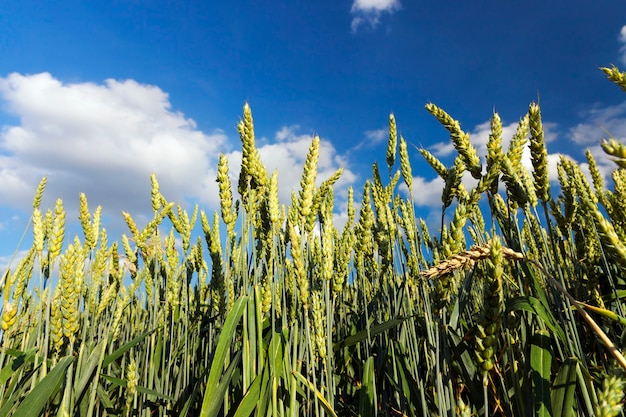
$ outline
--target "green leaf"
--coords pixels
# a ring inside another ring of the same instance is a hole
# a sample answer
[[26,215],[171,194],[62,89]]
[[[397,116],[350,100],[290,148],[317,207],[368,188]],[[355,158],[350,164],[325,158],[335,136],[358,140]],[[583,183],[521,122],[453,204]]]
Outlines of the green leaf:
[[575,413],[574,404],[575,404],[574,397],[576,387],[577,375],[577,368],[580,364],[576,358],[568,358],[561,367],[554,382],[551,396],[551,400],[553,408],[553,417],[574,417]]
[[531,374],[533,393],[534,410],[537,417],[552,417],[552,405],[550,395],[551,367],[552,365],[552,353],[550,347],[551,341],[547,330],[538,330],[531,338],[530,356]]
[[[170,401],[176,400],[172,397],[159,392],[154,390],[152,390],[142,386],[136,386],[137,392],[163,399]],[[102,378],[112,383],[121,387],[127,387],[127,381],[119,378],[107,375],[101,375]]]
[[77,382],[75,385],[75,394],[76,398],[80,398],[88,384],[91,381],[97,367],[103,356],[107,343],[107,339],[105,338],[97,344],[91,353],[85,365],[81,370],[81,375],[77,378]]
[[247,417],[252,414],[261,400],[262,386],[267,386],[268,382],[268,372],[264,371],[262,374],[257,376],[250,386],[240,403],[233,417]]
[[[14,373],[26,363],[32,363],[36,355],[37,349],[39,348],[35,347],[23,352],[19,351],[12,351],[17,354],[11,356],[15,356],[15,359],[2,368],[0,372],[0,385],[4,385]],[[8,354],[12,354],[11,353],[7,351]]]
[[[333,348],[335,352],[345,347],[351,346],[361,342],[368,338],[368,330],[364,329],[346,338],[342,341],[335,344]],[[390,329],[396,326],[410,318],[409,316],[404,318],[398,318],[390,320],[389,321],[372,326],[369,330],[369,336],[374,336],[381,333],[385,332]]]
[[509,312],[521,310],[535,314],[539,318],[540,318],[547,327],[554,332],[557,337],[565,344],[567,343],[565,333],[549,310],[545,308],[539,299],[531,296],[519,296],[508,301],[506,311]]
[[151,334],[157,330],[153,329],[143,333],[125,344],[112,353],[106,356],[103,361],[102,366],[103,368],[109,365],[133,347],[140,343],[144,339]]
[[327,413],[332,417],[337,417],[337,415],[330,404],[319,390],[315,387],[313,383],[309,381],[299,372],[296,371],[292,373],[298,381],[307,386],[310,391],[314,392],[318,400]]
[[73,356],[69,355],[62,358],[57,364],[33,389],[20,404],[13,415],[13,417],[30,417],[40,415],[42,411],[50,399],[55,396],[58,391],[61,387],[65,377],[67,369],[74,360]]
[[364,416],[370,416],[375,414],[376,406],[376,392],[374,368],[374,357],[370,356],[366,361],[363,371],[362,383],[360,391],[359,402],[359,415]]
[[223,368],[226,355],[231,346],[233,336],[236,330],[238,323],[244,312],[248,298],[247,296],[243,296],[236,301],[233,306],[225,321],[212,362],[201,408],[200,417],[215,417],[219,412],[224,398],[223,393],[220,396],[218,389],[220,385],[218,382],[222,373]]

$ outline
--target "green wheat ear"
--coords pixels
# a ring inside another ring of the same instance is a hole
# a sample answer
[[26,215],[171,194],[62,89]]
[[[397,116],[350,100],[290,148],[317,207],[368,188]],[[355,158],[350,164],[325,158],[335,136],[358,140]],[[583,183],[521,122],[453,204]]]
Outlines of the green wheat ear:
[[626,93],[626,72],[621,72],[618,67],[617,68],[614,64],[611,68],[605,67],[600,68],[607,76],[608,79],[617,85]]
[[413,180],[411,167],[408,154],[407,143],[402,136],[400,139],[400,158],[401,170],[402,176],[410,194],[412,194],[412,190]]
[[395,116],[392,112],[389,117],[389,137],[387,150],[386,155],[386,159],[388,167],[391,170],[395,162],[396,157],[397,141],[397,136]]
[[594,407],[595,415],[598,417],[614,417],[620,414],[623,408],[624,388],[624,381],[621,377],[614,376],[606,376],[602,383],[602,389],[598,391],[597,395],[598,399],[596,406]]
[[530,149],[533,167],[534,185],[538,196],[544,203],[548,203],[550,199],[550,187],[548,175],[548,169],[547,150],[545,144],[544,133],[540,109],[539,105],[535,103],[531,103],[529,110],[530,144]]
[[37,210],[40,206],[42,198],[47,182],[47,176],[44,176],[41,180],[36,190],[36,191],[33,202],[33,208]]
[[432,103],[428,103],[425,108],[449,131],[451,141],[466,165],[468,170],[475,179],[480,179],[482,172],[482,166],[475,147],[471,144],[469,134],[462,130],[459,122],[453,118],[442,109]]
[[614,138],[610,136],[609,140],[604,139],[601,143],[601,146],[605,153],[611,156],[615,157],[614,162],[622,168],[626,168],[626,146],[618,141]]

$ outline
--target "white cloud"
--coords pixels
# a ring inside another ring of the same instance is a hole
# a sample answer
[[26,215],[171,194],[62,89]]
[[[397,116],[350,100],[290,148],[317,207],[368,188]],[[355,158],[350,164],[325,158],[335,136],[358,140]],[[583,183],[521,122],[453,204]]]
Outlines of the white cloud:
[[586,146],[599,144],[602,139],[607,137],[609,134],[617,139],[622,141],[626,140],[626,102],[617,105],[604,107],[596,106],[590,109],[589,111],[582,115],[583,121],[569,130],[569,138],[578,145]]
[[172,111],[167,94],[157,87],[140,84],[132,80],[121,81],[106,80],[104,84],[84,83],[64,84],[47,73],[24,75],[14,73],[0,80],[0,92],[10,111],[19,117],[20,125],[4,126],[0,135],[0,195],[2,199],[20,205],[31,201],[34,189],[42,175],[49,175],[48,195],[61,196],[68,202],[76,200],[80,191],[84,191],[99,204],[117,211],[138,209],[145,206],[139,196],[149,196],[149,175],[153,172],[157,175],[163,192],[168,198],[181,201],[187,196],[202,196],[211,179],[208,175],[216,154],[226,141],[226,135],[219,129],[208,135],[196,129],[195,123],[179,112]]
[[[443,204],[441,198],[445,183],[442,178],[439,177],[429,180],[421,176],[417,176],[412,178],[412,193],[415,204],[420,207],[426,207],[434,209],[441,209]],[[407,193],[407,187],[403,182],[400,186],[400,189]]]
[[11,268],[13,273],[15,272],[15,269],[23,258],[25,258],[28,254],[29,250],[18,250],[20,251],[15,251],[7,255],[0,255],[0,272],[2,274],[10,268]]
[[622,44],[622,45],[619,49],[620,54],[620,58],[622,62],[622,64],[626,65],[626,25],[622,26],[622,29],[619,34],[619,40]]
[[369,130],[364,132],[365,134],[366,139],[368,140],[370,145],[377,145],[382,142],[386,139],[388,138],[388,130],[386,129],[378,129],[376,130]]
[[[130,212],[140,225],[151,215],[149,175],[154,172],[157,176],[163,195],[171,201],[183,204],[197,201],[207,210],[217,209],[219,205],[218,185],[215,180],[218,154],[222,152],[230,156],[230,170],[233,180],[239,175],[241,152],[227,152],[234,147],[239,148],[239,143],[229,144],[225,133],[218,129],[208,134],[197,129],[195,122],[172,108],[167,93],[156,86],[141,84],[132,80],[107,80],[103,83],[64,83],[48,73],[25,75],[15,73],[0,79],[0,97],[4,102],[4,109],[18,117],[18,122],[3,126],[0,131],[0,200],[3,204],[29,211],[35,189],[42,176],[49,175],[42,208],[50,207],[56,197],[62,197],[70,219],[77,210],[79,192],[86,192],[91,210],[102,204],[104,215],[123,225],[120,214],[122,210]],[[298,189],[303,166],[312,138],[308,135],[296,135],[298,125],[282,127],[276,134],[273,143],[264,142],[258,149],[269,173],[278,168],[281,200],[289,204],[291,189]],[[347,167],[347,162],[326,139],[321,141],[319,165],[319,181],[327,178],[340,167],[344,167],[344,174],[337,184],[337,195],[346,194],[345,186],[354,182],[357,176]]]
[[376,147],[389,138],[388,137],[389,132],[388,129],[381,128],[383,129],[368,130],[363,132],[365,138],[352,148],[352,150],[367,149]]
[[369,25],[373,30],[379,25],[382,14],[387,13],[392,14],[401,8],[400,0],[354,0],[351,10],[353,17],[351,28],[353,32],[357,32],[362,25]]
[[[596,106],[592,108],[582,115],[583,121],[570,129],[568,133],[568,137],[579,149],[589,149],[596,161],[598,168],[606,183],[610,182],[610,174],[617,166],[602,149],[600,145],[602,140],[611,136],[624,144],[626,141],[626,102],[617,105],[604,107]],[[581,164],[584,172],[587,172],[588,166],[586,162]]]

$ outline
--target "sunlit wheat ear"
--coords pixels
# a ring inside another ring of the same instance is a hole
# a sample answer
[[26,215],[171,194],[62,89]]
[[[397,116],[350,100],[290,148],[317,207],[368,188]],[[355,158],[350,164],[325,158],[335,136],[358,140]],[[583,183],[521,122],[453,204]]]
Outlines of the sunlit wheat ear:
[[399,148],[400,150],[400,160],[401,170],[402,176],[407,187],[409,191],[410,195],[412,195],[412,182],[413,180],[411,167],[408,153],[407,144],[403,137],[401,135]]
[[0,328],[5,332],[9,331],[10,328],[16,323],[17,319],[18,305],[10,302],[5,301],[2,314],[0,321]]
[[470,141],[469,134],[463,131],[460,126],[459,122],[455,120],[442,109],[431,103],[427,103],[426,108],[450,133],[450,138],[455,148],[463,159],[467,167],[467,168],[474,178],[479,179],[482,171],[482,167],[476,150]]
[[448,170],[444,164],[430,152],[424,148],[420,148],[419,151],[426,161],[435,171],[442,179],[446,180],[448,174]]
[[36,190],[35,195],[33,201],[33,209],[39,209],[44,191],[47,183],[47,176],[44,176],[41,180]]
[[317,175],[317,165],[319,156],[320,140],[319,136],[315,135],[306,158],[300,183],[300,190],[297,207],[299,220],[299,224],[304,225],[308,223],[311,216],[315,217],[316,213],[312,212],[313,199],[315,192],[315,183]]
[[311,294],[312,304],[311,315],[314,332],[314,339],[316,352],[318,357],[323,360],[327,357],[326,338],[326,307],[323,299],[323,295],[321,291],[315,291]]
[[351,259],[353,245],[355,239],[353,230],[347,226],[346,226],[340,240],[339,244],[335,244],[335,253],[334,257],[335,261],[335,272],[332,276],[332,283],[333,295],[337,295],[341,293],[347,276]]
[[309,282],[304,262],[304,252],[302,246],[302,238],[298,230],[296,225],[293,224],[293,220],[289,217],[288,224],[289,239],[291,244],[291,257],[294,265],[295,283],[297,287],[299,300],[300,304],[305,311],[308,311],[309,305]]
[[[29,250],[27,255],[21,260],[15,272],[16,278],[15,277],[16,283],[13,298],[17,303],[23,296],[33,272],[35,256],[35,251],[34,247]],[[7,292],[5,292],[5,297],[7,296]]]
[[222,219],[227,226],[228,234],[231,235],[234,233],[234,228],[236,221],[236,215],[233,209],[233,198],[230,178],[229,175],[228,159],[224,154],[220,154],[218,165],[217,180],[219,187],[220,204]]
[[321,213],[322,213],[322,241],[321,253],[322,257],[321,261],[322,269],[322,278],[326,281],[330,281],[334,273],[334,235],[335,229],[333,223],[333,209],[332,200],[333,198],[332,187],[329,191],[329,196],[327,197],[322,205]]
[[[267,172],[261,161],[259,153],[256,147],[252,114],[250,107],[247,102],[244,106],[243,120],[238,123],[238,130],[242,144],[242,159],[241,168],[238,185],[238,190],[244,204],[244,206],[257,205],[256,198],[260,196],[257,192],[253,201],[249,201],[248,196],[249,192],[253,190],[261,189],[267,184]],[[253,209],[252,206],[247,209]]]
[[624,230],[626,223],[626,170],[622,169],[613,171],[611,176],[614,182],[614,188],[613,192],[609,194],[609,202],[607,206],[607,211],[616,228],[622,232],[620,235],[626,242],[626,230]]
[[[63,317],[61,309],[61,297],[62,287],[57,285],[51,302],[50,311],[50,340],[52,349],[58,351],[62,348],[64,342],[63,339]],[[46,288],[46,292],[50,289]]]
[[136,362],[134,358],[131,358],[126,368],[125,376],[126,378],[126,404],[127,408],[130,408],[137,394],[137,390],[139,375]]
[[527,113],[520,121],[510,143],[506,156],[510,161],[514,172],[519,172],[523,150],[527,142],[529,127],[529,116]]
[[601,173],[598,168],[597,163],[593,155],[588,148],[585,153],[586,159],[588,163],[588,168],[591,176],[595,191],[596,196],[601,203],[606,206],[607,204],[606,191],[604,187],[604,181]]
[[[144,248],[145,244],[148,240],[151,237],[163,220],[171,211],[174,205],[173,201],[167,205],[151,220],[148,223],[144,229],[136,238],[136,243],[138,247]],[[187,236],[189,231],[184,227],[183,230],[184,236]]]
[[89,251],[95,248],[97,242],[93,233],[93,229],[91,223],[91,214],[89,210],[86,194],[80,192],[79,199],[79,218],[85,239],[85,249]]
[[44,248],[45,230],[41,211],[37,207],[33,211],[32,220],[33,218],[33,236],[34,234],[33,246],[35,250],[38,254],[42,253]]
[[162,200],[160,190],[160,186],[156,176],[153,172],[150,176],[151,186],[151,202],[153,211],[155,214],[159,211],[162,206]]
[[79,319],[80,313],[79,309],[80,299],[84,277],[84,252],[77,236],[73,243],[69,245],[66,251],[62,256],[60,284],[62,289],[60,301],[63,319],[62,326],[64,336],[69,340],[70,344],[72,344],[79,329]]
[[506,156],[501,159],[501,164],[503,176],[502,178],[506,186],[507,193],[512,201],[519,206],[522,207],[529,203],[529,196],[520,174],[523,167],[520,164],[516,170],[511,160]]
[[457,253],[465,250],[466,248],[465,243],[464,228],[467,218],[467,212],[466,207],[463,203],[459,203],[456,208],[454,214],[453,220],[450,226],[450,230],[448,238],[448,244],[450,245],[450,249],[452,253]]
[[502,146],[502,123],[499,114],[494,112],[490,122],[491,131],[489,137],[487,144],[487,156],[486,154],[487,171],[489,171],[490,167],[498,162],[501,158],[503,153]]
[[279,227],[280,223],[280,203],[278,193],[278,172],[279,171],[275,170],[270,178],[267,197],[268,201],[269,217],[273,227],[275,228]]
[[454,197],[459,195],[459,191],[461,184],[462,177],[465,170],[465,165],[461,157],[457,156],[454,162],[454,166],[448,170],[447,176],[441,198],[442,200],[444,210],[452,204]]
[[605,376],[602,382],[602,389],[597,392],[597,402],[594,407],[595,417],[614,417],[619,415],[623,408],[624,390],[624,380],[617,376],[613,375],[611,376]]
[[392,112],[389,117],[389,137],[387,149],[386,154],[386,161],[389,169],[391,169],[395,163],[397,147],[397,134],[395,117]]
[[135,238],[136,239],[139,234],[139,231],[130,213],[125,212],[121,212],[127,225],[134,239]]
[[106,237],[106,231],[103,227],[101,231],[102,208],[99,204],[96,208],[93,214],[92,219],[91,225],[92,235],[95,243],[101,238],[100,233],[104,233],[104,243],[101,243],[101,246],[107,246]]
[[586,178],[579,165],[568,159],[562,157],[561,162],[565,171],[569,178],[571,186],[573,186],[576,191],[577,196],[582,204],[585,204],[595,206],[598,202],[597,198]]
[[116,341],[119,337],[120,331],[120,327],[124,311],[127,306],[129,301],[129,297],[125,287],[121,287],[121,296],[117,297],[115,305],[116,307],[112,318],[111,329],[111,340]]
[[536,207],[538,203],[537,192],[535,187],[535,183],[533,182],[530,174],[526,168],[522,167],[520,171],[520,176],[521,182],[524,188],[524,190],[528,199],[528,203],[533,207]]
[[54,215],[52,223],[48,246],[49,263],[51,267],[55,259],[60,255],[63,244],[65,232],[65,213],[61,199],[57,199],[55,204]]
[[530,149],[533,168],[534,183],[538,198],[545,203],[548,203],[550,198],[550,188],[548,174],[548,169],[547,150],[545,144],[544,133],[541,114],[539,105],[535,103],[531,103],[528,114],[529,118],[530,141],[529,145]]
[[611,137],[607,140],[603,139],[601,143],[601,146],[605,153],[616,158],[612,159],[618,166],[622,168],[626,168],[626,146],[615,139],[615,138]]
[[587,205],[587,207],[591,212],[594,218],[602,244],[606,248],[609,255],[617,261],[617,265],[626,271],[626,246],[616,232],[614,227],[611,222],[607,221],[596,205]]
[[621,72],[619,68],[613,65],[611,68],[606,67],[600,68],[607,76],[608,79],[620,87],[624,91],[626,92],[626,72]]
[[478,332],[475,340],[476,358],[483,374],[483,384],[487,385],[487,374],[493,367],[494,350],[497,348],[497,336],[499,329],[504,306],[502,284],[503,264],[504,254],[502,245],[498,236],[494,236],[491,240],[489,250],[488,274],[485,278],[484,287],[484,302],[482,306],[481,316],[479,319]]

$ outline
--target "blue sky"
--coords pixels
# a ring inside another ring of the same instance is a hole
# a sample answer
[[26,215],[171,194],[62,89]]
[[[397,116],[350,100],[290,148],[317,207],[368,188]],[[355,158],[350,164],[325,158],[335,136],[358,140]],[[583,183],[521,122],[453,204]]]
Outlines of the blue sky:
[[[150,173],[156,173],[166,198],[189,205],[197,202],[208,212],[217,208],[216,165],[219,152],[228,154],[234,179],[241,156],[236,126],[246,100],[251,104],[260,152],[270,172],[278,168],[282,202],[298,184],[301,167],[314,132],[322,138],[320,178],[343,166],[345,173],[337,188],[337,217],[340,222],[348,185],[360,190],[375,160],[384,168],[388,115],[395,112],[399,130],[408,142],[430,149],[448,163],[452,154],[445,130],[423,109],[426,102],[434,102],[460,121],[479,149],[485,144],[489,120],[494,109],[501,115],[509,138],[531,101],[540,98],[552,162],[560,152],[582,162],[586,147],[601,156],[598,145],[608,129],[617,139],[626,140],[626,96],[597,69],[614,63],[626,70],[626,12],[621,1],[432,2],[399,0],[333,0],[277,2],[141,1],[26,1],[2,3],[0,13],[0,209],[0,264],[5,265],[27,224],[34,191],[43,174],[49,177],[43,208],[51,207],[55,198],[62,197],[70,218],[75,218],[79,192],[86,192],[92,210],[102,204],[110,235],[123,231],[121,210],[129,211],[140,222],[150,216]],[[441,182],[412,149],[416,205],[426,217],[440,211]],[[606,160],[600,165],[608,173]]]

